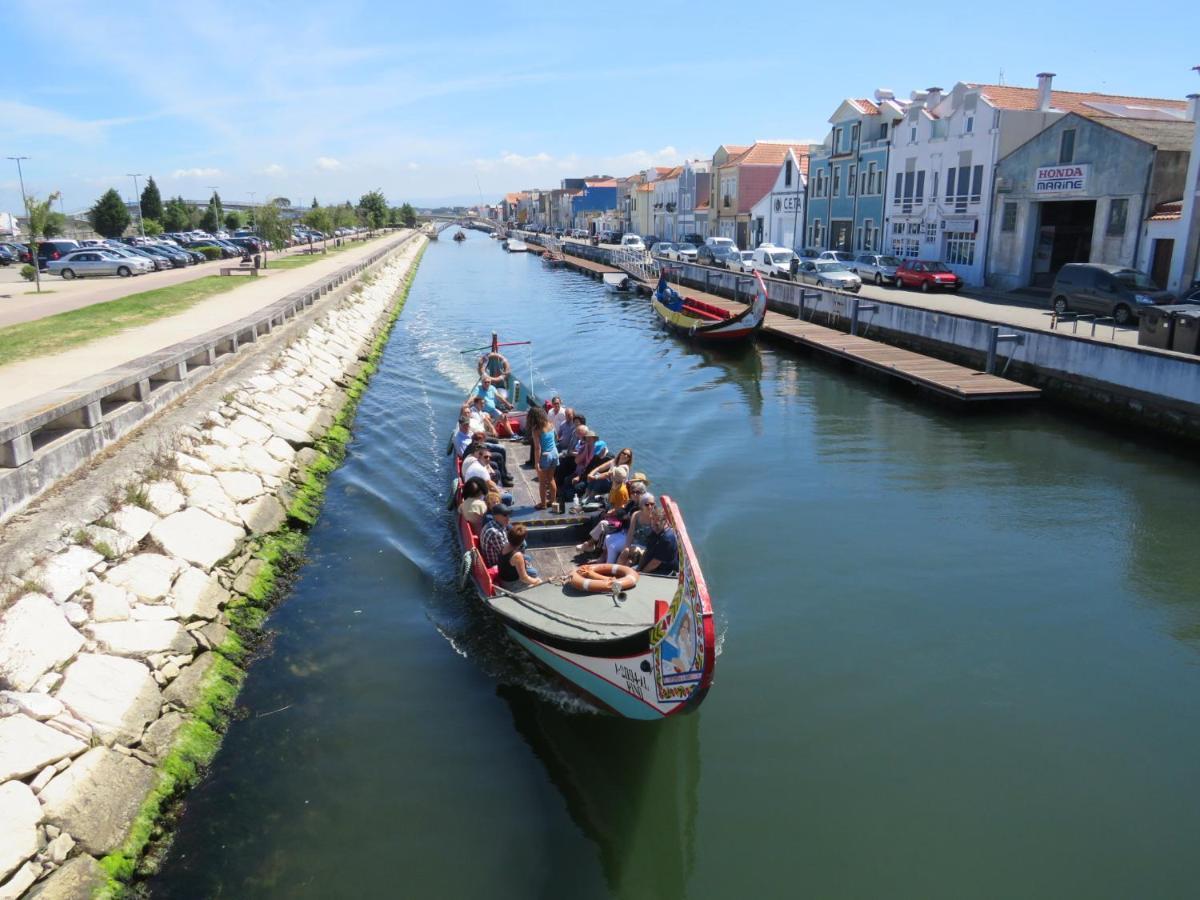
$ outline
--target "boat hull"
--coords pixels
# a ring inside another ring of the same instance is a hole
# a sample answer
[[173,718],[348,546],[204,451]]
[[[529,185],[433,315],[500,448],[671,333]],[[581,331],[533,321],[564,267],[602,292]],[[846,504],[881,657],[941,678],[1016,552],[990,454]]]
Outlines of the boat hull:
[[[746,309],[732,315],[702,302],[683,297],[683,307],[676,309],[664,302],[665,293],[673,293],[667,288],[664,275],[651,299],[652,308],[666,327],[673,332],[697,341],[710,342],[727,342],[747,339],[760,329],[764,323],[767,306],[766,286],[761,277],[756,274],[758,289],[754,301]],[[713,314],[719,312],[728,317],[716,318],[688,313],[689,305],[707,309]]]

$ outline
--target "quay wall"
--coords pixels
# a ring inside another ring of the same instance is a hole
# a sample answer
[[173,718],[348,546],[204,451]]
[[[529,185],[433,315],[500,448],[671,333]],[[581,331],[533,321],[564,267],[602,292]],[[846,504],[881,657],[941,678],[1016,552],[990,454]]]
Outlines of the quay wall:
[[[402,304],[427,241],[418,236],[399,245],[306,321],[293,323],[293,330],[222,384],[185,401],[196,414],[157,447],[148,466],[132,470],[99,513],[80,498],[77,518],[58,521],[59,533],[30,564],[9,567],[16,554],[6,554],[0,598],[0,897],[45,896],[64,898],[120,895],[153,864],[145,850],[163,831],[163,818],[214,756],[264,620],[300,562],[306,531],[318,514],[327,478],[343,458],[357,404]],[[70,489],[87,490],[87,474]],[[112,461],[89,463],[88,473]]]
[[[951,314],[773,279],[767,279],[771,310],[849,331],[857,304],[857,334],[981,370],[986,364],[992,331],[1017,338],[998,342],[994,374],[1041,388],[1045,397],[1096,413],[1106,418],[1189,440],[1200,440],[1200,357],[1102,341],[1080,334],[1032,329],[967,315]],[[752,282],[744,275],[685,263],[672,264],[672,281],[722,296],[749,302]],[[599,262],[612,262],[612,253],[606,248],[564,243],[564,252]]]

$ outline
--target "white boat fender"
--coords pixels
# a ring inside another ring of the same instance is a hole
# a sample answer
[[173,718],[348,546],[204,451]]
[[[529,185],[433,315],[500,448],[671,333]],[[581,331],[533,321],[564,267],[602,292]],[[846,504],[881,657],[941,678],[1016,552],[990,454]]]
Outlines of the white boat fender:
[[460,566],[459,581],[459,589],[464,589],[471,574],[474,550],[467,550],[463,555]]

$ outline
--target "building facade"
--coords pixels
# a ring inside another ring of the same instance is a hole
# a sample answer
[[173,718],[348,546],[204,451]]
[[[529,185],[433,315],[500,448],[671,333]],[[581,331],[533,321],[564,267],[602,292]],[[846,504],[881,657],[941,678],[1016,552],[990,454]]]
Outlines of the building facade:
[[1161,206],[1182,197],[1195,126],[1182,114],[1175,120],[1153,120],[1113,117],[1089,117],[1070,112],[1000,160],[996,168],[994,214],[988,255],[988,284],[1006,290],[1030,285],[1049,287],[1060,267],[1071,262],[1092,262],[1143,268],[1161,285],[1167,284],[1173,248],[1172,238],[1148,235],[1147,222]]
[[592,229],[594,222],[602,217],[611,219],[616,217],[616,197],[617,187],[616,180],[611,178],[585,180],[583,188],[571,197],[572,220],[576,228]]
[[752,246],[767,242],[797,251],[801,250],[806,211],[806,189],[810,160],[807,155],[797,154],[793,148],[789,148],[770,191],[757,202],[751,212]]
[[654,192],[652,234],[666,241],[675,241],[677,237],[676,219],[678,204],[679,176],[682,170],[681,165],[669,169],[653,182]]
[[882,249],[885,212],[886,181],[892,129],[904,116],[909,102],[895,99],[891,91],[880,89],[875,92],[875,99],[845,99],[829,119],[832,126],[823,145],[813,151],[809,164],[807,212],[802,239],[802,246],[819,250],[869,251]]
[[725,163],[718,166],[714,157],[715,178],[718,184],[717,235],[731,238],[738,247],[745,248],[756,246],[751,213],[755,206],[773,187],[789,150],[794,152],[797,158],[808,155],[809,145],[785,142],[759,141],[739,153],[729,155]]
[[710,184],[710,160],[694,160],[683,163],[678,179],[677,231],[680,238],[689,235],[698,235],[703,238],[708,236],[708,208]]

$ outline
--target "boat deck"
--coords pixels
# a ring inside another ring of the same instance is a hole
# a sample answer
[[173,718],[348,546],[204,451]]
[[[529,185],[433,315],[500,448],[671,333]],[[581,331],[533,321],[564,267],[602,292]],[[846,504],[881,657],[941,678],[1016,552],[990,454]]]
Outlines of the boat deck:
[[[903,380],[941,396],[968,402],[1033,399],[1041,395],[1040,389],[963,366],[775,312],[768,312],[762,329],[764,335],[834,356],[887,376]],[[733,312],[742,311],[747,304],[678,284],[670,283],[681,294]],[[654,289],[643,282],[644,288]]]
[[509,619],[543,634],[576,641],[609,641],[639,635],[654,623],[655,601],[670,601],[678,586],[678,579],[673,576],[641,575],[636,585],[616,599],[610,594],[583,593],[566,586],[547,584],[523,588],[505,587],[506,591],[514,596],[499,593],[487,601],[495,610]]

